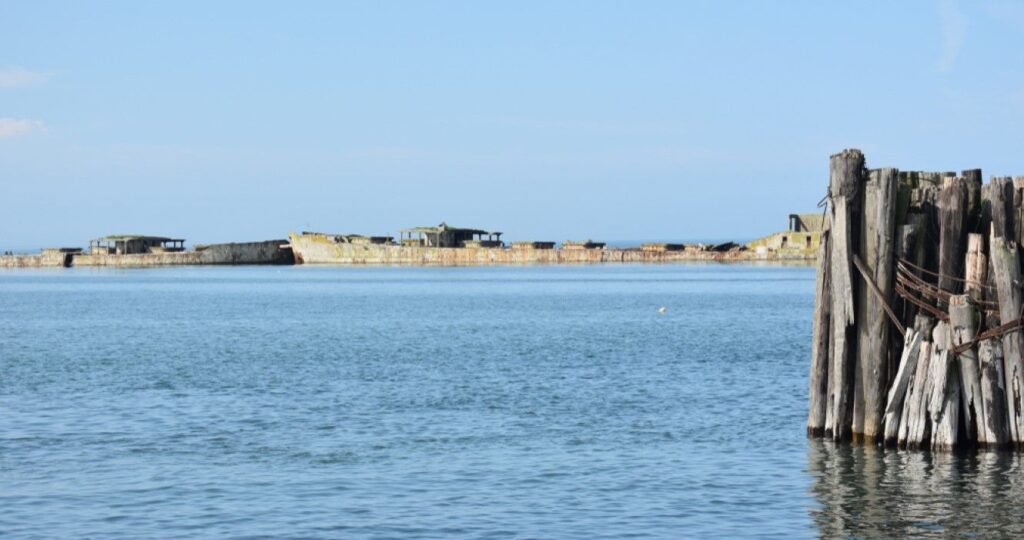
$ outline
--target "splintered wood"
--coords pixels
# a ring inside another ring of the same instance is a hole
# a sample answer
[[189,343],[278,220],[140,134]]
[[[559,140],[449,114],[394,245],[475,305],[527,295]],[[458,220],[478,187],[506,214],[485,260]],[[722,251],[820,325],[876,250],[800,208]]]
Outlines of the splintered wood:
[[819,254],[809,392],[808,435],[909,449],[947,451],[967,446],[1024,448],[1024,288],[1019,243],[1024,235],[1024,178],[997,177],[984,186],[979,168],[956,173],[905,172],[890,168],[867,170],[860,150],[846,150],[831,157],[827,220]]

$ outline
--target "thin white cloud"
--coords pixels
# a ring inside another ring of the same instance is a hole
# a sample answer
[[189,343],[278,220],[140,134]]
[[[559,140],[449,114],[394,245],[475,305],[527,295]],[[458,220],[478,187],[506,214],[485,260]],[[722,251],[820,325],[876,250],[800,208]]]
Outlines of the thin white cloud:
[[13,118],[0,118],[0,139],[12,137],[42,128],[43,124],[39,121]]
[[965,42],[967,29],[967,20],[961,11],[956,0],[940,0],[938,4],[939,17],[941,22],[942,51],[938,65],[939,72],[949,72],[953,70],[958,56]]
[[0,69],[0,89],[13,88],[43,83],[50,78],[50,74],[45,72],[33,71],[21,68],[8,68],[4,69]]

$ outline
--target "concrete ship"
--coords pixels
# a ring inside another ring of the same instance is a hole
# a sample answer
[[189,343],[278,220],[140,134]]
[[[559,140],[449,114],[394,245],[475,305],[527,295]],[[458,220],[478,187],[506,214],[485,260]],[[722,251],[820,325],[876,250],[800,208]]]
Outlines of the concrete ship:
[[500,264],[642,263],[698,261],[814,260],[816,253],[816,242],[794,243],[787,249],[767,248],[762,240],[754,249],[734,243],[712,244],[650,243],[635,247],[621,248],[608,247],[605,243],[590,241],[565,241],[559,246],[549,241],[519,241],[507,245],[500,239],[503,233],[477,229],[453,227],[443,223],[434,227],[419,227],[402,230],[398,241],[389,236],[367,236],[355,234],[334,234],[313,232],[289,233],[289,243],[297,264],[376,265],[424,265],[457,266]]
[[58,248],[44,248],[39,254],[17,254],[9,253],[0,255],[0,268],[30,268],[86,266],[126,267],[140,267],[186,265],[294,264],[294,259],[286,240],[269,240],[265,241],[198,245],[189,250],[184,247],[185,239],[139,235],[111,235],[90,241],[88,249],[64,247]]

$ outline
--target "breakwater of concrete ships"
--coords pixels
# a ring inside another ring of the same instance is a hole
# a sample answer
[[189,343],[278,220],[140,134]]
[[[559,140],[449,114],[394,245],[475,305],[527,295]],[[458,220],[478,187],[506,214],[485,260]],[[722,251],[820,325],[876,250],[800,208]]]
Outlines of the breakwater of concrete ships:
[[444,223],[437,226],[402,229],[400,238],[312,232],[291,233],[287,239],[201,245],[186,250],[185,239],[142,235],[111,235],[91,240],[87,248],[73,247],[44,248],[37,254],[3,253],[0,257],[0,268],[89,267],[148,267],[182,265],[261,265],[322,264],[345,265],[424,265],[447,266],[543,264],[628,263],[782,261],[814,261],[820,239],[820,215],[790,215],[790,229],[744,244],[730,242],[715,244],[649,243],[634,247],[608,247],[604,242],[584,241],[565,241],[559,245],[550,241],[502,241],[500,232],[452,227]]
[[547,243],[521,243],[528,245],[446,247],[360,242],[345,236],[319,233],[292,233],[288,239],[297,264],[374,265],[424,265],[451,266],[539,264],[634,263],[659,263],[693,261],[728,262],[755,261],[809,261],[815,258],[814,252],[801,249],[783,250],[750,249],[745,246],[735,244],[717,245],[654,244],[630,248],[613,248],[581,242],[555,247]]

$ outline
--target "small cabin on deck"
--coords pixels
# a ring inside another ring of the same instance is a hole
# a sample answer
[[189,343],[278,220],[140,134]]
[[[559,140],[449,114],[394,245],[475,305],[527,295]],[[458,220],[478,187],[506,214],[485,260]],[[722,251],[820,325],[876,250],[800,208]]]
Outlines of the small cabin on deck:
[[443,222],[439,225],[432,227],[417,227],[400,230],[400,243],[405,246],[454,248],[463,247],[484,247],[488,248],[501,247],[505,244],[499,239],[503,233],[476,229],[452,227]]
[[136,235],[113,235],[95,239],[90,241],[89,252],[93,254],[115,254],[119,255],[176,252],[184,251],[184,244],[185,240],[165,237]]
[[516,241],[511,244],[512,249],[524,249],[547,250],[553,249],[556,243],[552,241]]
[[564,241],[562,244],[562,249],[571,250],[605,249],[606,244],[603,242],[596,242],[588,239],[584,241]]
[[390,236],[369,236],[357,234],[339,234],[305,231],[301,231],[302,236],[322,236],[337,244],[375,245],[392,245],[394,238]]
[[641,245],[641,251],[654,252],[682,251],[687,247],[681,243],[645,243]]

